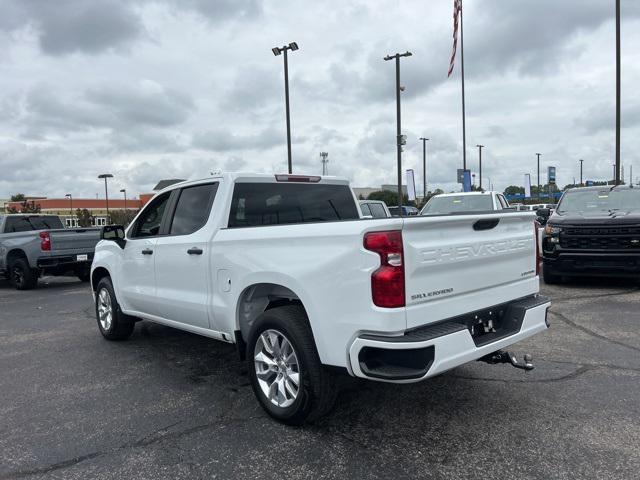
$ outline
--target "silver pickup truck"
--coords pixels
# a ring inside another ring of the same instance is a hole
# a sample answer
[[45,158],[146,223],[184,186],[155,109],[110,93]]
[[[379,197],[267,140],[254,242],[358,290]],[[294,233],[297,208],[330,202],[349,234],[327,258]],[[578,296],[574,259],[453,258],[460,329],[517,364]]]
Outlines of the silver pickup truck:
[[76,275],[83,281],[88,281],[96,243],[100,240],[100,228],[64,229],[59,217],[50,215],[28,214],[11,214],[9,215],[0,215],[0,276],[6,277],[16,289],[24,290],[36,287],[39,276],[43,274],[54,275]]

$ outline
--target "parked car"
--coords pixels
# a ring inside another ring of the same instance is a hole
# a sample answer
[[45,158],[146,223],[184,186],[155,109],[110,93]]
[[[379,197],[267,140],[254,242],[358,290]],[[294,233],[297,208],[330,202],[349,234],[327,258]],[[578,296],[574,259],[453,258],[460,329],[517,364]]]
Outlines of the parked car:
[[485,192],[468,192],[433,195],[419,213],[423,216],[430,215],[440,215],[461,214],[475,212],[490,212],[502,210],[510,208],[509,204],[502,193],[491,191]]
[[60,217],[49,215],[27,214],[0,215],[0,275],[6,277],[18,289],[22,290],[36,287],[39,276],[43,274],[54,275],[74,275],[85,281],[89,281],[89,274],[95,246],[100,238],[100,229],[90,228],[64,229]]
[[359,202],[362,213],[365,216],[375,218],[387,218],[392,216],[385,202],[384,201],[368,200],[363,200]]
[[600,186],[569,189],[564,193],[554,213],[547,209],[538,210],[538,214],[548,217],[543,237],[543,274],[545,282],[551,284],[558,283],[565,277],[595,276],[600,277],[630,277],[640,279],[640,189],[628,186],[605,187]]
[[146,205],[126,231],[121,227],[104,227],[103,240],[97,246],[91,276],[98,330],[108,341],[129,338],[137,318],[152,321],[237,345],[240,354],[246,358],[252,389],[263,408],[273,417],[291,425],[326,414],[335,398],[334,374],[341,372],[366,379],[400,383],[420,381],[476,359],[506,359],[500,349],[545,330],[548,298],[538,295],[537,259],[532,216],[515,212],[508,214],[373,219],[361,222],[356,198],[345,179],[296,175],[224,174],[205,179],[177,184],[162,190]]
[[[418,215],[419,211],[416,207],[410,206],[402,206],[402,216],[414,216]],[[387,207],[392,217],[400,217],[400,210],[398,206]]]

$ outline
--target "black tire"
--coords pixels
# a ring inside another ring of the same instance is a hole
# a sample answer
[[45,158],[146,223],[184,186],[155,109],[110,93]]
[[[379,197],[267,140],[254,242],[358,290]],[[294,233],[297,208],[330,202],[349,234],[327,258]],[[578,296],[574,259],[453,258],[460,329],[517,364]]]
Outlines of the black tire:
[[543,265],[543,279],[545,283],[546,284],[550,285],[559,284],[562,282],[562,276],[552,273],[549,268],[545,268]]
[[[271,309],[266,311],[256,319],[251,329],[247,344],[247,362],[249,375],[254,393],[264,410],[276,420],[289,425],[300,425],[307,421],[312,421],[321,417],[330,411],[334,404],[337,394],[334,375],[325,367],[321,364],[309,323],[304,309],[298,305],[291,305]],[[256,346],[262,334],[268,330],[273,330],[283,335],[293,348],[299,369],[300,380],[297,395],[294,402],[290,406],[283,407],[273,404],[260,386],[254,358]]]
[[16,258],[9,263],[9,279],[12,285],[18,290],[27,290],[35,288],[37,285],[38,277],[37,272],[30,268],[27,258]]
[[[116,298],[110,277],[104,277],[99,282],[96,288],[95,303],[96,320],[100,331],[104,338],[115,341],[127,339],[133,332],[135,325],[134,319],[122,312]],[[111,308],[111,314],[110,323],[105,320],[101,322],[100,306],[106,307],[107,303],[105,298],[108,298],[108,302]]]
[[90,276],[90,271],[83,271],[77,273],[77,277],[83,282],[89,282],[91,277]]

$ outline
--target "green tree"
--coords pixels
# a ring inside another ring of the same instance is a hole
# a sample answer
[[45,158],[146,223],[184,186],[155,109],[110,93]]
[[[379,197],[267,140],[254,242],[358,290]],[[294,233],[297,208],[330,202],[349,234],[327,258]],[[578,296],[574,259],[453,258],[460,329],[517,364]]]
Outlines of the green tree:
[[110,211],[111,224],[127,226],[129,225],[138,212],[137,211],[120,209],[122,210],[114,210]]
[[26,198],[24,194],[20,193],[13,195],[11,195],[10,199],[12,202],[25,201]]
[[8,213],[23,213],[27,214],[40,213],[41,209],[40,205],[35,203],[34,201],[30,201],[24,200],[21,204],[20,208],[10,207],[7,209]]
[[76,216],[78,220],[78,225],[81,227],[91,227],[93,223],[93,217],[90,212],[86,209],[76,209]]
[[510,185],[512,186],[508,186],[504,191],[505,196],[506,195],[510,195],[523,194],[525,193],[524,188],[524,187],[514,185]]
[[[375,191],[369,194],[367,198],[369,200],[375,200],[384,201],[387,206],[397,206],[398,200],[397,192],[386,190],[382,190],[378,191]],[[407,195],[403,195],[403,205],[413,205],[413,202],[409,202]]]

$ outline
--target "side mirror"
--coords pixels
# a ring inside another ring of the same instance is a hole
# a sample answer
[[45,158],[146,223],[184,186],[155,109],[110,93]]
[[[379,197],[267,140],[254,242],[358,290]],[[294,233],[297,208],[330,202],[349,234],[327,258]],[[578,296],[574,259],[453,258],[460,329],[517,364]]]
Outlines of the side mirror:
[[551,214],[551,213],[550,209],[546,208],[541,208],[537,210],[536,211],[537,216],[544,218],[548,218]]
[[109,225],[102,227],[100,236],[101,240],[113,241],[120,246],[123,250],[126,243],[124,227],[121,225]]

